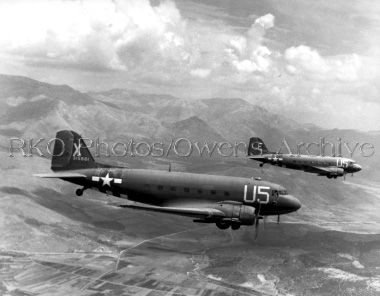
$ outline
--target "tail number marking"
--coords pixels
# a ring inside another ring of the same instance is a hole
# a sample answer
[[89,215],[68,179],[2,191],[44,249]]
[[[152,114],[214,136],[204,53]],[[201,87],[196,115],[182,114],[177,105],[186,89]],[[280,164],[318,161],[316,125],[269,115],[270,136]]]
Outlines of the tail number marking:
[[253,187],[252,198],[250,198],[249,194],[247,197],[247,185],[245,185],[244,190],[244,202],[249,203],[254,203],[256,200],[262,204],[266,204],[269,203],[269,199],[270,195],[269,193],[270,191],[270,187],[266,186],[260,186],[254,185]]
[[252,149],[260,152],[260,156],[261,155],[263,154],[262,143],[260,142],[256,142],[252,143],[251,147]]
[[81,157],[81,153],[80,149],[82,148],[81,145],[81,143],[79,139],[78,144],[74,143],[73,142],[75,150],[73,154],[73,157]]

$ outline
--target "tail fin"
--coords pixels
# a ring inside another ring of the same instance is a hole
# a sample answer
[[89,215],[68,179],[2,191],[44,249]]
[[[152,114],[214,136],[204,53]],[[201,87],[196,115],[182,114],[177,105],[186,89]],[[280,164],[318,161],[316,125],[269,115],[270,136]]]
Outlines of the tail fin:
[[57,132],[54,147],[51,168],[54,171],[71,170],[89,168],[93,168],[97,167],[97,163],[94,160],[84,141],[80,135],[73,131],[66,130],[62,130]]
[[251,137],[250,140],[248,148],[248,156],[254,156],[270,153],[263,141],[259,138],[255,137]]

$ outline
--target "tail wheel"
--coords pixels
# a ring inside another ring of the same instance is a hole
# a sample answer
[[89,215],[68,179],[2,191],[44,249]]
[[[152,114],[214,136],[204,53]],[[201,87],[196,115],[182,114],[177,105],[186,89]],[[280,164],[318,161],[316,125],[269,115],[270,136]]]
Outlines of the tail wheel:
[[76,193],[77,196],[82,196],[83,194],[83,190],[84,189],[78,188],[75,193]]
[[230,226],[230,224],[226,222],[218,221],[217,223],[216,221],[216,226],[220,229],[224,230],[229,228]]

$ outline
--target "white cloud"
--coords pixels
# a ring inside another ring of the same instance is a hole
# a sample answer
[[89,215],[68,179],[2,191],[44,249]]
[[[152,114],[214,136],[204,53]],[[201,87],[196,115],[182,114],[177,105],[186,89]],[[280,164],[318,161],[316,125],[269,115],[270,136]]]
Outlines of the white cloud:
[[206,78],[210,75],[211,71],[211,69],[207,69],[197,68],[196,69],[192,69],[190,72],[191,75],[197,77],[202,78]]
[[38,67],[75,68],[80,70],[101,72],[113,70],[125,72],[135,79],[145,79],[175,83],[182,83],[190,77],[205,78],[229,75],[234,71],[240,75],[236,81],[241,82],[247,81],[252,73],[267,73],[271,65],[271,50],[262,44],[266,30],[274,26],[274,16],[270,14],[257,18],[245,33],[238,34],[226,25],[207,24],[193,20],[188,20],[183,17],[173,1],[162,1],[155,7],[147,0],[100,0],[96,1],[86,0],[81,1],[41,0],[33,2],[23,0],[12,3],[0,3],[0,54],[6,54],[19,63]]
[[[240,25],[248,20],[245,16],[229,15],[223,16],[212,6],[203,5],[201,14],[198,7],[186,16],[186,8],[195,4],[191,1],[184,6],[180,1],[177,6],[173,0],[153,1],[155,6],[148,0],[16,0],[5,0],[0,2],[0,71],[11,74],[26,75],[53,83],[66,83],[84,89],[94,89],[118,87],[131,87],[142,91],[171,93],[178,96],[204,97],[209,96],[244,97],[273,111],[294,115],[297,120],[311,120],[320,124],[330,123],[355,126],[352,121],[342,116],[337,117],[332,115],[338,109],[354,118],[360,118],[359,114],[354,112],[361,102],[372,101],[363,112],[375,120],[378,113],[379,88],[377,84],[379,76],[379,64],[378,34],[367,32],[372,45],[350,53],[347,46],[337,47],[331,46],[330,32],[325,24],[331,25],[322,14],[314,15],[313,25],[320,21],[326,35],[313,38],[305,38],[305,31],[309,35],[312,30],[297,30],[296,26],[287,31],[289,23],[294,24],[293,11],[289,11],[289,18],[285,19],[287,14],[281,14],[281,27],[268,36],[266,32],[275,26],[275,16],[268,14],[251,19],[251,26],[244,29]],[[310,45],[323,47],[322,53]],[[335,10],[327,20],[334,20]],[[292,46],[294,41],[306,45]],[[279,49],[288,47],[281,56]],[[352,111],[346,103],[348,99],[352,105]],[[331,29],[340,31],[342,26]],[[351,42],[361,43],[352,38]],[[228,8],[222,12],[228,14]]]
[[359,77],[359,71],[361,70],[362,62],[360,57],[356,54],[335,56],[323,57],[316,50],[304,45],[297,46],[286,49],[284,56],[287,63],[286,70],[291,74],[304,74],[316,79],[329,80],[336,79],[342,81],[356,81]]
[[274,22],[275,18],[272,14],[267,14],[265,15],[260,17],[255,20],[255,24],[259,24],[261,26],[265,29],[268,29],[273,27],[274,26]]
[[[147,0],[85,0],[81,1],[45,0],[32,1],[21,0],[16,2],[8,2],[0,3],[0,53],[22,64],[37,67],[72,68],[87,71],[103,72],[113,70],[125,72],[135,79],[145,79],[175,83],[182,83],[191,77],[218,79],[217,77],[232,76],[232,81],[245,82],[254,74],[267,73],[271,65],[271,50],[262,44],[266,30],[274,26],[274,15],[268,14],[257,18],[245,33],[238,33],[224,24],[205,23],[195,20],[188,20],[183,17],[173,1],[163,1],[154,6]],[[234,73],[240,77],[233,80]]]
[[236,55],[231,54],[232,62],[232,63],[236,68],[238,70],[243,72],[247,72],[251,73],[256,71],[261,72],[267,72],[271,63],[270,60],[271,51],[266,47],[264,46],[258,46],[251,54],[248,59],[244,59],[240,60]]
[[258,72],[263,73],[268,72],[271,64],[271,50],[262,44],[266,30],[274,26],[274,15],[268,14],[256,19],[244,36],[243,35],[233,36],[229,41],[229,43],[225,51],[231,63],[237,71],[248,73]]
[[127,70],[137,62],[151,62],[158,58],[170,58],[174,57],[182,61],[186,59],[186,54],[183,49],[184,41],[180,35],[184,29],[185,23],[173,2],[165,1],[154,7],[146,0],[114,1],[109,0],[97,1],[75,1],[42,0],[38,1],[20,1],[13,3],[0,3],[0,51],[18,58],[24,62],[39,65],[66,66],[97,70],[107,69],[120,70]]

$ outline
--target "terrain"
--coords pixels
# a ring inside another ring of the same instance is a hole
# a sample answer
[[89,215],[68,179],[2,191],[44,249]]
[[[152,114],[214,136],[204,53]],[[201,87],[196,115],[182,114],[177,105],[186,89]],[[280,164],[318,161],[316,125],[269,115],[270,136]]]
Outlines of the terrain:
[[112,203],[121,201],[89,190],[79,199],[74,193],[76,186],[57,180],[44,180],[33,177],[33,173],[49,172],[50,160],[36,155],[24,157],[17,151],[9,158],[9,142],[11,137],[52,139],[58,129],[72,129],[89,138],[98,137],[105,141],[128,141],[132,138],[142,141],[163,141],[168,144],[172,139],[184,137],[203,143],[216,141],[245,142],[253,135],[261,136],[269,147],[279,147],[284,136],[291,145],[299,141],[317,141],[322,136],[335,143],[337,137],[350,142],[369,142],[380,148],[380,133],[349,130],[325,130],[315,126],[303,126],[283,115],[273,114],[260,107],[239,99],[220,99],[187,100],[164,95],[143,94],[119,89],[102,92],[82,93],[64,85],[60,86],[43,83],[24,77],[0,75],[0,170],[1,174],[0,195],[0,295],[195,295],[378,295],[380,291],[380,218],[377,211],[380,207],[379,156],[361,157],[359,153],[354,157],[363,167],[363,171],[352,177],[335,180],[295,171],[272,167],[259,168],[258,164],[244,158],[244,151],[239,151],[239,157],[201,157],[197,154],[181,158],[172,153],[161,157],[102,157],[100,161],[135,167],[142,167],[167,170],[170,162],[173,170],[262,178],[281,184],[293,195],[300,199],[303,205],[297,213],[282,217],[279,225],[271,217],[260,228],[259,238],[254,240],[253,228],[248,227],[232,232],[193,223],[190,219],[155,213],[147,213],[113,207]]

